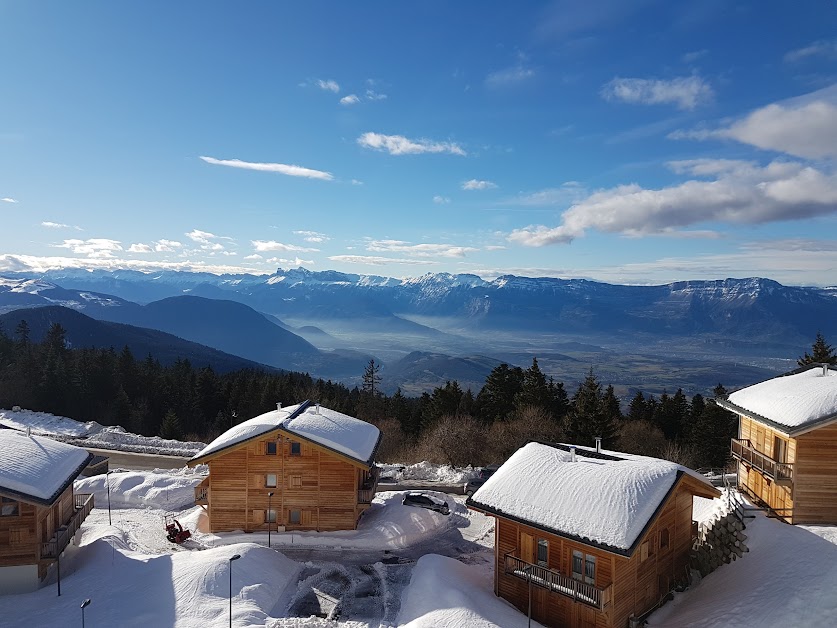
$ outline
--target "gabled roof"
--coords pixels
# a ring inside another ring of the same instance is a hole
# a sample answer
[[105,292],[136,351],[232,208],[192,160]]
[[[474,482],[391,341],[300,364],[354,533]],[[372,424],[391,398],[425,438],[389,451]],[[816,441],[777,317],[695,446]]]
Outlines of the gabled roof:
[[271,411],[248,420],[231,428],[210,443],[189,461],[189,465],[198,464],[219,453],[274,432],[287,434],[318,445],[368,467],[372,465],[381,435],[377,427],[361,420],[318,405],[314,406],[308,400],[299,404]]
[[11,429],[0,430],[0,494],[44,506],[51,506],[88,464],[94,455],[81,448],[39,436],[34,436]]
[[827,365],[814,365],[804,367],[731,393],[726,399],[720,399],[716,401],[721,407],[771,426],[790,436],[795,436],[812,430],[837,420],[837,370]]
[[621,555],[630,556],[645,532],[684,475],[697,492],[711,498],[720,494],[709,483],[694,472],[672,462],[641,456],[621,456],[615,452],[601,453],[578,447],[574,461],[570,446],[531,442],[520,449],[466,502],[469,506]]

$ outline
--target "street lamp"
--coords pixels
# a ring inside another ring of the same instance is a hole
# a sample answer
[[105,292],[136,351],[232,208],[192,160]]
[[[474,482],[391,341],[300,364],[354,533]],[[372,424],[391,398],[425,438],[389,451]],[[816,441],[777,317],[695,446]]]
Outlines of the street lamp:
[[271,527],[272,529],[271,520],[271,513],[272,515],[271,506],[271,500],[274,494],[273,492],[268,492],[268,509],[267,513],[268,533],[268,543],[269,549],[271,546]]
[[112,525],[111,512],[110,494],[109,479],[109,475],[114,472],[110,470],[106,473],[107,497],[108,505],[109,525]]
[[230,584],[229,595],[229,624],[230,628],[232,628],[232,562],[241,558],[240,554],[236,554],[229,558],[229,580]]
[[87,598],[82,602],[80,606],[82,614],[82,628],[86,627],[85,626],[85,611],[84,609],[91,603],[91,599]]

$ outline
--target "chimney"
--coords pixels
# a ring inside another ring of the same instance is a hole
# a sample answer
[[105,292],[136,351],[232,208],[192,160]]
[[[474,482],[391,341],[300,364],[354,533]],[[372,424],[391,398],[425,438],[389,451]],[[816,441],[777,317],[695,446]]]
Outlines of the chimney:
[[316,406],[315,410],[315,414],[320,414],[320,403],[317,403]]
[[595,443],[596,451],[597,453],[601,453],[601,444],[602,438],[601,436],[597,436],[596,438],[595,436]]
[[277,402],[276,407],[277,405],[277,411],[281,410],[282,408],[282,402]]
[[575,446],[570,446],[571,463],[572,462],[576,462],[576,450]]
[[27,436],[31,436],[31,427],[29,426],[27,426],[26,431]]
[[828,365],[827,363],[823,363],[823,376],[828,376]]

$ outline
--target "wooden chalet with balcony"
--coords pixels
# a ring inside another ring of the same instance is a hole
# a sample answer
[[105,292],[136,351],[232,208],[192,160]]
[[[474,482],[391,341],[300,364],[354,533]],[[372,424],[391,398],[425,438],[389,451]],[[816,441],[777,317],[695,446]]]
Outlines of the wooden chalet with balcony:
[[9,429],[1,429],[0,434],[0,536],[0,594],[21,593],[36,590],[46,575],[51,564],[56,561],[71,541],[93,506],[93,495],[73,493],[73,482],[94,456],[81,448]]
[[721,494],[697,473],[668,461],[564,445],[531,442],[519,450],[466,502],[467,507],[495,517],[495,593],[545,625],[598,628],[627,627],[631,617],[642,617],[663,602],[673,587],[688,580],[689,554],[698,529],[692,519],[693,496],[714,498]]
[[791,524],[837,524],[837,369],[828,365],[810,365],[731,393],[727,398],[717,400],[718,405],[737,414],[739,418],[738,437],[732,440],[731,453],[736,462],[739,488],[774,515]]
[[239,530],[252,531],[282,531],[305,530],[327,531],[355,529],[360,516],[370,506],[375,493],[379,474],[373,460],[381,438],[379,429],[368,423],[307,401],[297,405],[276,409],[235,426],[220,436],[189,461],[189,466],[208,464],[210,474],[195,490],[196,502],[207,511],[210,532]]

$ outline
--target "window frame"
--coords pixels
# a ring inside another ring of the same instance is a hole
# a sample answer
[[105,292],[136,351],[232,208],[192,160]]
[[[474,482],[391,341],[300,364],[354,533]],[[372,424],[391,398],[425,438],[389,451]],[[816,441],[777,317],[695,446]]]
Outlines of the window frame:
[[290,441],[290,456],[302,456],[302,443],[298,441]]
[[278,450],[277,444],[275,440],[265,442],[265,455],[269,455],[273,456],[278,454]]
[[[549,543],[548,539],[538,538],[536,546],[536,562],[539,566],[547,568],[549,567]],[[543,549],[544,554],[543,559],[541,553]]]
[[278,514],[277,509],[267,509],[265,512],[265,522],[270,524],[271,523],[276,523]]
[[[264,484],[265,488],[278,488],[278,474],[274,473],[267,473],[264,477]],[[269,482],[271,477],[273,478],[273,483]]]
[[[302,511],[298,509],[289,509],[288,514],[288,519],[289,525],[301,525],[302,517]],[[296,519],[296,521],[293,520]]]
[[0,500],[0,517],[19,517],[21,509],[19,501],[3,496]]
[[659,536],[659,546],[661,550],[669,547],[670,543],[670,532],[668,528],[661,528]]

